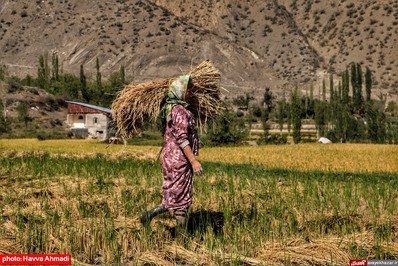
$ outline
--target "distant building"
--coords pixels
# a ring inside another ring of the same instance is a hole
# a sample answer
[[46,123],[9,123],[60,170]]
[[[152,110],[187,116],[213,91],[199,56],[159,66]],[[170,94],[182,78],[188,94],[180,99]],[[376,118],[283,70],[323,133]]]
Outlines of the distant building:
[[106,108],[100,107],[93,105],[78,102],[66,101],[68,106],[67,111],[67,119],[66,123],[71,127],[70,131],[73,137],[78,138],[87,138],[103,140],[108,140],[114,133],[113,126],[112,128],[111,110]]

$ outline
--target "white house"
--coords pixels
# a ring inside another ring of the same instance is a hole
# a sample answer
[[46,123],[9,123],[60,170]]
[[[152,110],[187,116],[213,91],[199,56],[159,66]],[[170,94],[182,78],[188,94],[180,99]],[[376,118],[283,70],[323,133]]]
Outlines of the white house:
[[66,101],[68,106],[67,111],[67,120],[66,122],[70,127],[71,132],[74,137],[85,138],[97,139],[101,140],[105,140],[109,139],[113,131],[111,124],[111,110],[106,108],[100,107],[93,105],[78,102]]

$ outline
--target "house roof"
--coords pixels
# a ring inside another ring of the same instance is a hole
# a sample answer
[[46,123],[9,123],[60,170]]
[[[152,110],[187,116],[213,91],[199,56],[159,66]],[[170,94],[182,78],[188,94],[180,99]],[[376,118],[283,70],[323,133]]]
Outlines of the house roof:
[[79,102],[67,101],[65,101],[66,103],[80,106],[84,107],[98,111],[110,114],[112,113],[111,109],[106,108],[93,105]]

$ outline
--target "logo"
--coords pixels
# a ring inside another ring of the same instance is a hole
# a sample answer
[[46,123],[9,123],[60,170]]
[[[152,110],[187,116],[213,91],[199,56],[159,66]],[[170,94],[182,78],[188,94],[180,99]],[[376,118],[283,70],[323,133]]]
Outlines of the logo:
[[353,266],[367,266],[367,260],[350,260],[350,264],[348,265]]

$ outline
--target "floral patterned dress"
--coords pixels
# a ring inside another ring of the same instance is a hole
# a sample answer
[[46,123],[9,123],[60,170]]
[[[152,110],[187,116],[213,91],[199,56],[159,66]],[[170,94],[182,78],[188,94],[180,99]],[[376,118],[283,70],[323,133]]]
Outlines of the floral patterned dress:
[[191,165],[184,153],[183,148],[189,144],[195,156],[198,155],[198,151],[199,147],[198,142],[198,137],[196,127],[196,120],[191,112],[181,105],[176,105],[171,112],[172,119],[166,126],[164,138],[164,144],[162,156],[162,164],[163,184],[162,188],[163,196],[162,205],[167,209],[174,210],[187,208],[192,204],[193,184],[193,170]]

